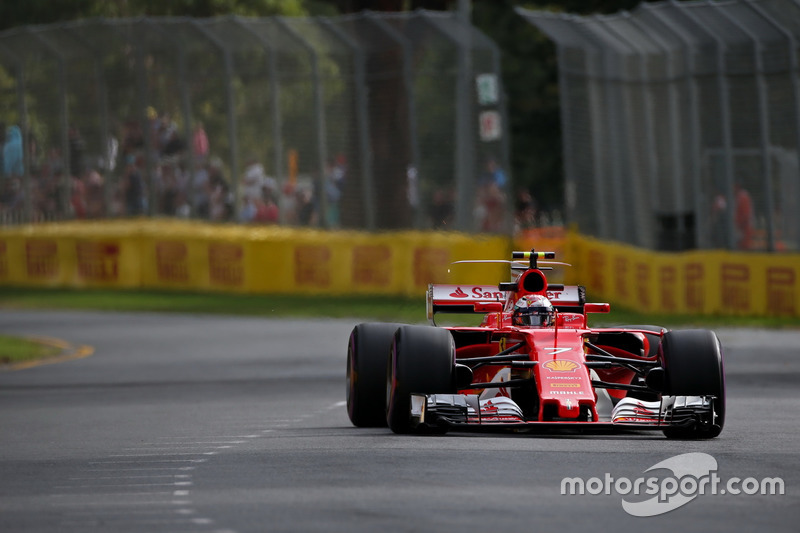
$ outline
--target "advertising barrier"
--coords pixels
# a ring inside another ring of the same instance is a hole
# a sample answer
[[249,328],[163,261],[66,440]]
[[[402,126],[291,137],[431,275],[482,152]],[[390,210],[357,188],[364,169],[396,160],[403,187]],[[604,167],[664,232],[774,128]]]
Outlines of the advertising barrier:
[[608,302],[638,311],[678,314],[800,317],[800,254],[736,253],[722,251],[654,252],[559,231],[522,235],[513,241],[505,237],[413,231],[376,233],[208,224],[187,221],[141,220],[31,225],[0,230],[0,285],[89,288],[130,288],[296,294],[357,294],[422,296],[429,283],[482,284],[509,279],[508,265],[500,263],[452,264],[460,260],[509,258],[511,249],[557,251],[557,258],[573,265],[551,271],[551,281],[585,285],[592,300]]
[[452,265],[454,261],[478,258],[504,258],[510,255],[510,239],[495,236],[477,237],[459,233],[405,232],[370,233],[341,231],[333,232],[275,227],[223,226],[189,222],[142,220],[130,222],[73,223],[30,226],[0,230],[0,285],[64,287],[112,287],[267,293],[423,295],[428,283],[478,283],[507,277],[507,266],[500,264]]
[[643,312],[731,316],[800,317],[800,254],[740,253],[721,251],[696,251],[676,253],[651,252],[619,244],[604,242],[587,237],[570,234],[567,239],[567,260],[575,266],[566,271],[566,282],[585,285],[592,298],[604,300]]

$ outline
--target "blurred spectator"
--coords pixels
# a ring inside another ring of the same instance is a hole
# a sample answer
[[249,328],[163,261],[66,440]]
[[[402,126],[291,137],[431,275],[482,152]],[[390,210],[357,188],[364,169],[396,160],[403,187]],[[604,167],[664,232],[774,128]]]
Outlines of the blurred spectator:
[[346,172],[346,160],[343,154],[339,154],[333,162],[328,164],[326,169],[325,184],[325,191],[327,203],[326,208],[326,220],[328,227],[333,228],[339,227],[340,223],[340,210],[339,203],[341,198]]
[[86,179],[86,195],[87,217],[95,219],[103,217],[105,213],[104,182],[103,176],[95,169],[91,169],[87,174]]
[[247,224],[254,221],[257,213],[256,199],[247,195],[243,197],[241,206],[239,212],[239,222]]
[[133,155],[129,155],[126,161],[126,165],[121,183],[125,208],[125,214],[129,216],[137,216],[143,214],[145,203],[145,184],[138,166],[138,158]]
[[87,212],[86,189],[85,185],[81,178],[73,175],[71,178],[71,186],[70,203],[72,210],[73,216],[78,219],[83,219],[87,217]]
[[242,184],[242,198],[248,197],[253,201],[262,197],[263,188],[273,191],[277,190],[277,183],[275,179],[267,175],[262,164],[258,162],[254,158],[249,161],[244,173]]
[[188,192],[192,195],[195,215],[200,218],[208,218],[210,210],[210,197],[211,193],[210,174],[210,164],[206,163],[196,168],[194,175],[191,182],[191,190]]
[[279,222],[279,209],[275,199],[275,193],[265,188],[263,192],[263,197],[256,204],[256,213],[254,218],[254,222],[268,224],[274,224]]
[[312,185],[307,185],[298,187],[296,193],[296,202],[297,220],[298,224],[305,226],[310,226],[317,225],[317,212],[316,212]]
[[192,152],[197,161],[201,162],[206,160],[209,154],[209,141],[202,122],[198,121],[195,125],[192,140]]
[[210,167],[209,182],[210,191],[209,200],[209,219],[216,222],[230,221],[233,209],[233,199],[228,184],[222,174],[221,167],[213,165]]
[[440,188],[435,190],[432,201],[431,210],[431,215],[432,225],[434,229],[446,229],[452,225],[454,210],[453,192]]
[[475,217],[477,224],[477,229],[482,232],[497,233],[503,231],[506,205],[506,199],[504,194],[497,183],[493,182],[489,182],[481,186],[478,193]]
[[735,222],[737,233],[737,247],[741,250],[751,250],[754,233],[754,213],[752,199],[748,191],[742,187],[740,183],[736,183],[734,188],[736,205],[735,218]]
[[492,156],[486,161],[486,173],[484,179],[484,183],[494,183],[502,190],[504,189],[507,183],[507,178],[505,173]]
[[77,178],[82,177],[84,170],[84,161],[86,149],[86,144],[79,131],[75,126],[70,126],[68,132],[69,161],[70,167],[70,175]]
[[16,125],[11,125],[7,130],[5,143],[3,149],[3,174],[8,177],[24,175],[23,150],[22,136],[20,128]]
[[515,209],[515,231],[519,231],[535,227],[537,222],[537,212],[535,200],[529,191],[525,189],[520,189],[517,195],[517,199]]

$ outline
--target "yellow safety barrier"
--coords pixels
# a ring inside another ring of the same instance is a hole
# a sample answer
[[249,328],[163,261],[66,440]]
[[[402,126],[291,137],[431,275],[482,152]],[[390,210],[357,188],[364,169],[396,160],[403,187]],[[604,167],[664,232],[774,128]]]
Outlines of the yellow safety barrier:
[[567,282],[584,284],[593,297],[617,303],[638,311],[680,314],[800,317],[800,254],[739,253],[722,251],[693,251],[677,253],[650,252],[625,245],[604,242],[570,233],[567,239],[567,258],[576,268],[567,271]]
[[460,260],[509,258],[511,249],[557,251],[557,259],[571,263],[573,267],[554,270],[551,281],[585,285],[592,297],[644,312],[731,315],[800,317],[800,254],[766,254],[699,251],[676,253],[653,252],[560,231],[536,232],[519,236],[514,242],[505,237],[411,231],[376,233],[208,224],[183,221],[146,219],[133,221],[80,222],[34,225],[0,230],[0,285],[147,288],[258,293],[422,295],[428,283],[484,284],[509,279],[508,265],[500,263],[452,264]]
[[504,258],[510,255],[510,240],[502,237],[413,231],[380,233],[334,232],[277,227],[224,226],[181,221],[140,220],[49,224],[0,230],[0,285],[92,287],[132,287],[261,293],[358,294],[389,294],[422,295],[428,283],[482,283],[507,276],[507,266],[496,264],[452,265],[454,261],[479,258]]

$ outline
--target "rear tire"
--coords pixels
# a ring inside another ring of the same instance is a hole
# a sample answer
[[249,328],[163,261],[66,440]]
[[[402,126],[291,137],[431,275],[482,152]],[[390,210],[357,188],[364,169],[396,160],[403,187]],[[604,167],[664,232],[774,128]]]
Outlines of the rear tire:
[[411,424],[410,415],[411,393],[430,394],[455,394],[457,390],[455,374],[455,343],[449,330],[427,326],[402,326],[395,332],[388,360],[388,367],[385,378],[386,382],[386,421],[391,430],[396,433],[408,433],[415,429]]
[[665,374],[665,394],[675,396],[715,396],[712,404],[716,416],[713,425],[696,425],[692,427],[673,427],[664,429],[664,433],[668,438],[691,439],[705,439],[717,437],[721,433],[725,419],[725,380],[721,345],[717,337],[711,330],[681,330],[666,333],[661,342],[660,353]]
[[385,403],[386,399],[385,386],[387,362],[394,333],[400,325],[391,323],[363,323],[355,326],[351,333],[348,344],[346,381],[347,385],[347,409],[350,420],[356,427],[386,427]]

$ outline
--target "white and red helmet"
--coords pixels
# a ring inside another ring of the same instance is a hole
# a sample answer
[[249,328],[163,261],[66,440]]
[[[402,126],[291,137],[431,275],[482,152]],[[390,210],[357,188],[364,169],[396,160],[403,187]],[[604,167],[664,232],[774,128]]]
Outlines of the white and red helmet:
[[517,300],[515,304],[512,319],[513,325],[519,326],[550,327],[555,324],[555,310],[552,304],[545,296],[539,295],[526,295]]

